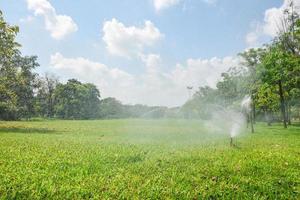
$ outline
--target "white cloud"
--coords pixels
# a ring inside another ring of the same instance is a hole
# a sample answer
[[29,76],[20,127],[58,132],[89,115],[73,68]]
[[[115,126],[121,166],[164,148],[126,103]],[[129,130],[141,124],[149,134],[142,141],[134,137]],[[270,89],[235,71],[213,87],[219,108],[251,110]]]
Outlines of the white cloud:
[[258,47],[260,44],[260,40],[262,36],[263,38],[263,28],[260,23],[256,22],[253,22],[251,26],[252,31],[248,33],[247,34],[245,39],[246,41],[247,46],[252,48],[254,47]]
[[106,97],[110,96],[115,97],[125,103],[139,103],[151,105],[177,106],[182,104],[188,99],[188,93],[185,87],[190,85],[195,87],[207,85],[214,87],[220,78],[221,73],[227,71],[228,68],[239,64],[239,59],[235,57],[231,57],[206,59],[189,59],[183,64],[178,64],[171,70],[166,72],[162,70],[163,63],[159,55],[153,54],[140,56],[145,64],[146,69],[144,73],[139,75],[134,75],[121,70],[117,68],[111,68],[103,64],[79,57],[80,58],[66,58],[59,53],[57,53],[51,56],[51,66],[58,72],[70,78],[76,78],[82,81],[91,82],[97,85],[101,91],[102,97]]
[[156,11],[159,11],[170,7],[178,4],[181,0],[153,0],[154,8],[155,6]]
[[[189,0],[152,0],[153,2],[154,7],[157,12],[161,11],[170,7],[178,5],[181,2],[186,2]],[[209,4],[214,4],[218,1],[216,0],[200,0],[203,2]]]
[[65,58],[62,54],[58,53],[52,55],[50,65],[58,72],[69,78],[73,77],[78,79],[84,81],[90,82],[96,84],[101,90],[101,95],[107,96],[124,97],[122,100],[126,100],[126,89],[131,88],[134,83],[133,76],[117,68],[110,68],[105,65],[101,63],[91,61],[87,59],[81,57],[73,58]]
[[103,29],[104,36],[102,38],[106,45],[107,50],[114,55],[130,58],[134,56],[139,56],[143,51],[147,47],[151,47],[160,40],[163,36],[158,29],[154,25],[151,21],[145,21],[144,27],[138,28],[140,27],[131,26],[127,27],[116,19],[113,18],[111,21],[104,22]]
[[27,0],[27,3],[28,9],[34,11],[34,15],[37,16],[43,16],[45,21],[45,26],[46,30],[50,32],[51,36],[55,39],[59,40],[62,39],[71,33],[75,32],[79,29],[78,28],[76,24],[70,16],[64,15],[58,15],[56,12],[55,8],[51,5],[49,1],[45,0]]
[[[251,47],[255,46],[259,43],[261,38],[265,36],[272,37],[272,38],[278,35],[279,31],[281,31],[283,27],[282,26],[282,19],[284,19],[284,11],[289,8],[289,3],[290,5],[291,0],[284,0],[283,4],[278,8],[271,8],[266,10],[264,14],[264,18],[263,22],[256,23],[256,26],[250,26],[252,27],[252,31],[247,34],[246,37],[246,42],[249,47]],[[294,5],[296,13],[300,13],[300,0],[294,0]]]
[[181,84],[185,86],[189,85],[196,86],[202,86],[207,85],[211,87],[215,87],[217,82],[220,78],[221,73],[225,72],[231,67],[238,66],[240,61],[237,57],[231,57],[219,58],[215,57],[210,59],[188,59],[186,64],[182,65],[183,64],[178,64],[176,68],[171,73],[174,82]]
[[179,106],[186,102],[188,98],[187,86],[192,86],[196,89],[200,86],[209,85],[207,86],[215,87],[217,82],[221,77],[221,73],[227,71],[231,67],[239,65],[240,61],[238,58],[234,57],[203,59],[189,59],[183,64],[178,64],[171,70],[166,72],[161,70],[162,62],[158,55],[151,55],[144,61],[147,69],[156,69],[154,70],[146,70],[146,73],[141,76],[137,81],[139,83],[139,87],[136,93],[137,97],[135,101],[152,105]]
[[141,55],[141,59],[144,63],[146,67],[146,71],[150,73],[154,73],[159,72],[160,68],[162,65],[162,61],[160,55],[156,54],[151,54],[147,55]]

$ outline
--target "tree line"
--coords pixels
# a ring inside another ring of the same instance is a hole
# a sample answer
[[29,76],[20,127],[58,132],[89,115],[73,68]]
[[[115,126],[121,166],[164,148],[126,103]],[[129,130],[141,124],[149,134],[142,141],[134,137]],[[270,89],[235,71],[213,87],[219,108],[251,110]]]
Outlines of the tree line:
[[282,121],[285,128],[292,123],[292,118],[299,120],[300,116],[300,21],[299,16],[295,11],[293,1],[291,1],[288,9],[284,10],[284,16],[281,20],[281,26],[278,27],[278,36],[269,43],[262,46],[263,47],[249,49],[239,54],[242,61],[240,66],[233,66],[227,72],[222,74],[222,80],[218,82],[216,88],[204,87],[200,87],[194,95],[192,99],[183,106],[184,112],[190,112],[194,116],[202,118],[209,118],[211,114],[207,105],[215,104],[227,107],[239,107],[241,100],[247,95],[251,96],[252,106],[250,116],[254,123],[258,120],[266,121],[270,126],[273,121]]
[[1,10],[0,14],[0,120],[7,120],[28,119],[34,117],[40,117],[70,119],[122,118],[134,117],[155,118],[171,117],[176,118],[194,118],[209,119],[213,113],[211,107],[217,104],[221,107],[238,109],[243,98],[248,94],[252,99],[252,108],[249,117],[254,123],[258,120],[266,121],[269,125],[274,121],[282,121],[285,128],[292,123],[292,118],[300,118],[300,22],[299,15],[294,12],[293,2],[286,11],[279,34],[273,41],[258,48],[249,49],[239,54],[242,61],[240,66],[232,66],[228,71],[223,73],[221,81],[217,83],[216,88],[205,86],[198,89],[190,100],[185,103],[182,107],[170,108],[158,106],[134,105],[125,105],[113,97],[101,99],[100,92],[94,84],[81,82],[73,78],[64,83],[60,82],[55,75],[47,74],[41,76],[34,71],[39,66],[36,56],[23,56],[20,51],[21,45],[15,41],[19,31],[19,27],[9,25],[4,19]]
[[[65,83],[61,83],[55,75],[51,74],[46,74],[42,76],[36,73],[35,70],[39,65],[37,61],[37,56],[23,56],[20,51],[21,45],[16,42],[16,37],[19,31],[19,27],[9,25],[4,19],[2,12],[0,10],[0,120],[9,120],[28,119],[34,117],[59,118],[62,119],[85,119],[108,118],[146,117],[161,116],[159,110],[167,110],[163,107],[154,107],[142,105],[124,105],[119,101],[114,98],[110,98],[100,99],[100,92],[94,84],[88,83],[82,83],[75,79],[70,79]],[[156,112],[151,111],[156,110]]]

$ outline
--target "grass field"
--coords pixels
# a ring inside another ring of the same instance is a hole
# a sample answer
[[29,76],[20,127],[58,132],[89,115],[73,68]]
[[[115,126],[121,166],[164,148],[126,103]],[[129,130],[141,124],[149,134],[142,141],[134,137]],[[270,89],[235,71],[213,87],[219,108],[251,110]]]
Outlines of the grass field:
[[257,124],[255,134],[245,132],[235,140],[236,147],[230,147],[228,137],[224,134],[212,134],[202,122],[198,121],[170,120],[109,120],[107,121],[43,121],[21,122],[0,122],[0,199],[7,199],[118,199],[300,199],[300,126],[296,125],[284,130],[281,125],[275,125],[268,127],[263,124]]

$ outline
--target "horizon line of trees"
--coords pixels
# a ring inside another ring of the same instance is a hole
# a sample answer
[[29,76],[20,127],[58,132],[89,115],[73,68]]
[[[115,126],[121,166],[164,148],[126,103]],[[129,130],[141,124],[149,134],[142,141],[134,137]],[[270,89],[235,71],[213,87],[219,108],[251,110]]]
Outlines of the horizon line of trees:
[[59,82],[58,78],[48,73],[42,77],[33,71],[39,66],[36,56],[23,56],[19,50],[21,45],[15,41],[19,30],[18,26],[12,26],[5,22],[2,12],[0,12],[0,120],[9,120],[28,119],[34,117],[41,117],[67,119],[126,118],[161,118],[165,117],[180,118],[196,118],[207,119],[211,118],[213,111],[212,107],[216,105],[223,108],[229,108],[240,109],[240,103],[245,96],[250,95],[252,102],[251,112],[248,116],[250,121],[254,122],[258,120],[267,121],[269,125],[274,121],[282,121],[285,128],[292,123],[292,118],[300,118],[300,22],[299,15],[294,12],[293,1],[291,1],[290,8],[285,11],[285,16],[282,20],[283,27],[277,37],[270,43],[260,48],[250,49],[238,54],[242,59],[241,66],[232,66],[229,71],[222,73],[222,80],[217,83],[216,88],[211,88],[207,86],[201,87],[182,107],[172,108],[157,106],[133,105],[124,105],[115,98],[100,99],[100,92],[94,84],[81,82],[75,79],[71,79],[64,83]]
[[110,98],[100,99],[100,92],[94,84],[90,83],[82,83],[75,79],[70,79],[65,83],[61,83],[55,75],[50,74],[46,74],[42,77],[34,71],[39,65],[37,61],[37,56],[23,56],[20,51],[21,45],[16,42],[16,37],[19,31],[19,27],[9,25],[4,19],[3,14],[0,9],[0,120],[11,120],[28,119],[34,117],[59,118],[62,119],[86,119],[109,118],[144,117],[161,117],[167,109],[164,107],[140,105],[124,105],[119,101],[114,98]]

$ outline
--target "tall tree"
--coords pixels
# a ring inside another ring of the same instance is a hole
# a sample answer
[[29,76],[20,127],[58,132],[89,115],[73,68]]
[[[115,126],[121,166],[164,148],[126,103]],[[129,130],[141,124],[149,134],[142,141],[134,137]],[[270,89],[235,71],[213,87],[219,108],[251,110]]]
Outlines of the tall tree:
[[275,42],[274,44],[270,46],[262,58],[261,70],[262,78],[264,82],[269,84],[270,85],[277,85],[278,87],[278,92],[280,99],[280,108],[282,116],[284,128],[287,128],[287,123],[288,121],[286,113],[286,102],[287,84],[289,77],[288,75],[290,70],[292,69],[295,64],[293,59],[291,59],[291,55],[287,52],[283,51]]
[[17,97],[14,91],[11,90],[10,86],[15,76],[16,71],[14,67],[13,69],[11,61],[13,56],[18,53],[19,44],[15,42],[15,38],[19,30],[18,26],[11,26],[5,22],[2,12],[0,10],[0,83],[1,81],[0,90],[0,119],[15,119],[17,111]]
[[40,66],[39,65],[36,60],[37,60],[37,56],[29,56],[23,57],[19,55],[16,55],[13,61],[14,67],[16,67],[18,70],[16,77],[16,79],[13,86],[13,90],[15,91],[18,98],[17,105],[19,109],[18,113],[20,118],[21,117],[30,118],[34,113],[34,91],[37,87],[37,74],[33,71],[36,67]]
[[291,124],[291,114],[292,106],[295,105],[295,97],[296,99],[300,98],[299,93],[294,89],[300,88],[300,68],[299,64],[300,56],[300,17],[298,13],[295,5],[294,0],[289,0],[288,7],[284,10],[284,14],[281,20],[282,21],[278,37],[277,36],[276,42],[281,49],[289,54],[291,60],[298,63],[291,67],[288,76],[289,77],[286,83],[286,88],[287,94],[285,103],[287,119],[289,124]]
[[36,75],[33,71],[38,65],[36,56],[24,57],[21,54],[19,50],[20,45],[15,41],[19,28],[16,26],[11,26],[5,22],[1,10],[0,13],[0,80],[1,84],[0,107],[0,119],[15,119],[23,117],[27,118],[32,116],[33,112],[33,93],[36,86],[35,81]]
[[245,70],[243,67],[231,67],[227,72],[223,73],[222,74],[222,80],[217,83],[217,91],[218,99],[223,106],[227,107],[232,105],[236,102],[240,100],[247,94],[245,90],[244,84]]
[[264,50],[260,48],[256,49],[251,49],[247,50],[242,53],[238,54],[243,58],[243,60],[241,64],[247,68],[247,73],[245,77],[244,78],[245,84],[244,86],[251,98],[252,103],[251,116],[253,119],[254,124],[256,120],[256,105],[258,88],[260,87],[260,83],[257,71],[258,65],[260,64],[261,56],[264,51]]

